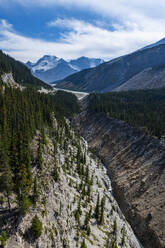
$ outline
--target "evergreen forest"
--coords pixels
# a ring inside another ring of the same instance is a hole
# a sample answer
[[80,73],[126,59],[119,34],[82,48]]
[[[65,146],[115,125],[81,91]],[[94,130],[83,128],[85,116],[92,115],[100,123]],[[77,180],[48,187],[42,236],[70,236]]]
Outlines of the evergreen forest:
[[137,91],[117,92],[113,92],[102,94],[91,94],[89,97],[89,109],[95,112],[100,113],[106,113],[110,117],[124,121],[133,126],[138,127],[142,127],[145,132],[149,135],[156,136],[160,138],[165,135],[165,88],[161,88],[159,89],[141,90]]

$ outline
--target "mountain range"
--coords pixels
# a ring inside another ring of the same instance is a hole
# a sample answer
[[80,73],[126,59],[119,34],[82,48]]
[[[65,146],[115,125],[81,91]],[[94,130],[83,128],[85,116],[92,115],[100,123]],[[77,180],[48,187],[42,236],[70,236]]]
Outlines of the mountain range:
[[96,67],[97,66],[104,62],[102,59],[98,59],[85,57],[81,57],[73,60],[67,61],[61,58],[55,57],[57,56],[44,55],[43,57],[39,59],[36,63],[33,63],[29,61],[25,64],[31,71],[34,76],[43,81],[47,83],[50,83],[63,79],[68,76],[72,74],[80,71],[84,69]]
[[114,59],[104,63],[94,68],[87,69],[67,77],[59,82],[58,87],[64,89],[81,91],[88,92],[98,92],[100,93],[112,91],[131,90],[150,88],[159,88],[165,86],[164,74],[165,68],[165,39],[162,40],[129,54]]

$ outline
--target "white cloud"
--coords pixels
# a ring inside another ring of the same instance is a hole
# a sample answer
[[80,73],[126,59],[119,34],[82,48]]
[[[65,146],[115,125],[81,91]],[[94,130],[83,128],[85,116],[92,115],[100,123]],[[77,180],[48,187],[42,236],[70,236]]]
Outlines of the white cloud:
[[69,58],[73,58],[84,55],[86,56],[99,57],[106,59],[113,58],[133,51],[158,40],[165,37],[165,14],[165,0],[117,0],[113,1],[107,0],[83,0],[79,1],[75,0],[7,0],[0,0],[0,6],[4,6],[8,3],[18,3],[28,8],[38,6],[46,8],[46,6],[61,6],[65,8],[76,8],[94,12],[106,18],[115,30],[115,31],[108,30],[108,25],[106,25],[102,22],[96,22],[96,24],[92,24],[81,20],[71,19],[63,19],[59,18],[48,23],[49,27],[53,32],[53,26],[64,27],[61,32],[61,36],[58,42],[48,42],[44,40],[35,39],[24,37],[17,33],[7,21],[3,20],[0,23],[0,39],[1,49],[8,51],[13,56],[23,61],[30,59],[35,60],[44,54],[54,54],[60,57]]
[[13,27],[12,24],[8,23],[5,19],[1,19],[0,22],[0,29],[3,30],[12,30]]
[[40,57],[44,54],[53,54],[57,56],[62,57],[66,59],[80,57],[78,56],[100,57],[106,59],[110,59],[133,51],[143,46],[153,42],[159,39],[163,36],[163,32],[157,32],[157,30],[147,30],[139,29],[137,25],[130,25],[130,23],[127,23],[127,28],[121,25],[115,26],[116,31],[111,31],[105,28],[82,21],[74,19],[57,19],[47,24],[52,28],[56,26],[67,28],[67,32],[61,33],[61,39],[57,42],[48,42],[44,40],[28,38],[21,35],[17,33],[7,21],[1,19],[0,26],[0,41],[1,49],[7,52],[12,56],[18,59],[23,61],[30,60],[34,61]]

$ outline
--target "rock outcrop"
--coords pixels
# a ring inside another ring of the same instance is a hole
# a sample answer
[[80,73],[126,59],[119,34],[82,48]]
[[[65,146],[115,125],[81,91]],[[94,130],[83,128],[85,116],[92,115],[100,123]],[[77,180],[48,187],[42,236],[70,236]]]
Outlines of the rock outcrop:
[[165,142],[153,137],[146,136],[141,129],[134,128],[121,121],[109,118],[102,114],[98,114],[83,112],[73,119],[73,124],[77,126],[80,133],[89,143],[89,145],[100,157],[106,166],[111,179],[115,197],[135,232],[145,248],[165,248],[165,165]]

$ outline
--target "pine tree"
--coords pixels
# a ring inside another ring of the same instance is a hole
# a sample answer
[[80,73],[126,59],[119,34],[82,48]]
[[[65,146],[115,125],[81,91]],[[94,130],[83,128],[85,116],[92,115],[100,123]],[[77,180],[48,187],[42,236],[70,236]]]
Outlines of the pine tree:
[[19,199],[20,214],[24,216],[29,210],[31,205],[31,203],[28,196],[26,192],[22,193]]
[[33,191],[33,201],[35,208],[36,206],[36,204],[39,198],[38,184],[36,176],[34,180]]
[[80,248],[87,248],[86,243],[85,245],[85,241],[84,238]]
[[1,145],[0,146],[0,160],[1,166],[0,173],[1,171],[0,180],[0,191],[4,193],[7,199],[9,211],[11,211],[10,197],[13,191],[13,185],[12,174],[8,161],[8,157],[5,150],[3,149]]
[[104,195],[101,201],[101,208],[100,217],[99,224],[101,224],[101,226],[104,222],[104,211],[105,203],[105,199],[106,199]]
[[76,210],[75,215],[75,219],[77,222],[80,227],[80,214],[78,210]]
[[117,240],[113,240],[111,246],[111,248],[118,248],[116,241]]
[[37,239],[41,236],[42,232],[42,223],[39,219],[37,215],[35,215],[35,216],[32,220],[32,226],[31,227],[32,233],[35,239]]
[[99,220],[100,214],[100,197],[98,193],[97,200],[97,201],[95,209],[95,216],[97,220]]
[[1,234],[0,239],[2,248],[4,248],[6,246],[7,236],[5,231],[4,230]]
[[87,212],[85,216],[84,225],[85,229],[86,229],[89,223],[90,218],[89,217],[89,213]]
[[87,165],[85,178],[86,184],[89,184],[89,166],[88,167]]
[[116,218],[115,218],[113,226],[113,231],[116,235],[117,233],[117,223]]
[[58,169],[56,161],[55,160],[54,164],[53,177],[56,182],[59,181],[59,169]]
[[0,162],[1,166],[0,171],[1,172],[0,179],[0,189],[5,195],[7,199],[9,211],[11,210],[10,197],[12,193],[13,189],[13,184],[11,168],[10,169],[9,161],[8,152],[9,154],[8,148],[9,150],[7,131],[7,116],[5,102],[3,98],[2,100],[2,106],[0,120],[1,124],[0,129]]
[[37,160],[39,168],[42,170],[42,165],[43,161],[42,154],[42,146],[41,139],[39,139],[38,152]]
[[126,234],[125,227],[124,225],[121,230],[122,236],[121,240],[121,244],[123,247],[126,243],[125,238]]

